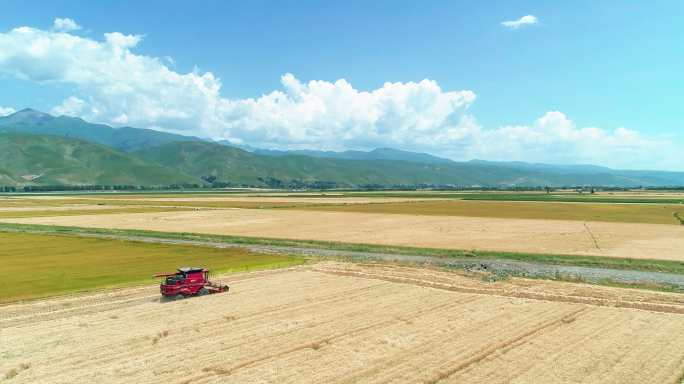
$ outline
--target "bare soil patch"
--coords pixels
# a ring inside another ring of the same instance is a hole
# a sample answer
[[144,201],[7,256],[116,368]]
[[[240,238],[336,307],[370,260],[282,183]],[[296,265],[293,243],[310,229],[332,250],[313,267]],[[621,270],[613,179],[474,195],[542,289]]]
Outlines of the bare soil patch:
[[71,226],[184,232],[292,239],[315,240],[422,247],[561,254],[586,255],[668,260],[684,260],[684,226],[676,225],[593,222],[554,220],[502,219],[472,217],[407,215],[401,214],[379,214],[347,212],[321,212],[290,210],[223,209],[219,210],[103,215],[2,219],[6,222]]
[[[476,278],[429,269],[332,263],[281,270],[230,276],[231,292],[172,302],[159,302],[156,286],[111,291],[0,307],[0,373],[14,383],[69,383],[80,382],[134,383],[289,383],[312,382],[341,383],[483,383],[676,383],[684,370],[684,315],[647,309],[648,304],[682,308],[681,295],[602,288],[585,289],[581,285],[520,280],[487,284]],[[639,302],[645,309],[611,307],[611,302]],[[527,298],[523,294],[532,293],[553,293],[545,298]],[[574,298],[575,302],[555,300],[554,296]]]

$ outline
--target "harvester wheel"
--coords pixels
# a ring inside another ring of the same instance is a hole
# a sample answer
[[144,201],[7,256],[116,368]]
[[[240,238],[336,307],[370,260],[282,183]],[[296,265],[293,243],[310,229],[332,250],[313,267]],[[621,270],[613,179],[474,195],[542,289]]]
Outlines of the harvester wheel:
[[209,294],[209,292],[206,288],[202,288],[197,292],[198,296],[201,296]]
[[181,294],[178,294],[174,296],[173,299],[176,300],[180,300],[184,298],[185,296]]

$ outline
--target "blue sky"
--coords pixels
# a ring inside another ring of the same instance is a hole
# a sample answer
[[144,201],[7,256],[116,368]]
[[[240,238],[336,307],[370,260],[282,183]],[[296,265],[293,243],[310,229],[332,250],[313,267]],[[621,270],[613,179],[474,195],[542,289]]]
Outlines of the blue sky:
[[[133,97],[123,104],[104,99],[103,83],[40,70],[25,71],[28,61],[42,62],[66,59],[62,56],[32,56],[0,57],[0,107],[10,110],[29,106],[52,112],[61,112],[115,125],[133,125],[227,139],[259,146],[288,148],[361,149],[384,145],[431,152],[457,159],[480,158],[550,162],[593,162],[618,167],[684,169],[677,156],[684,119],[680,109],[684,94],[684,27],[681,22],[684,1],[578,1],[568,2],[522,1],[475,2],[467,1],[339,1],[232,1],[176,2],[3,1],[0,30],[13,45],[11,31],[22,25],[49,34],[31,37],[52,39],[57,32],[104,44],[104,34],[140,35],[139,41],[121,47],[132,54],[155,59],[175,74],[210,74],[220,85],[217,96],[192,97],[194,109],[205,111],[198,115],[175,107],[171,98],[145,112],[125,110],[146,102]],[[355,94],[344,96],[344,83],[334,95],[324,90],[342,78],[357,92],[382,90],[371,100]],[[277,91],[284,92],[290,107],[273,109],[271,99],[258,99]],[[532,14],[538,22],[512,29],[500,24]],[[71,18],[81,29],[55,31],[54,18]],[[292,91],[282,80],[289,73],[305,90]],[[372,102],[376,109],[346,108],[335,100],[350,104]],[[419,83],[427,78],[439,86],[439,92],[428,85],[408,87],[409,82]],[[159,86],[137,88],[140,80],[131,89],[139,95]],[[386,81],[402,85],[392,92],[384,88]],[[490,140],[504,141],[504,145],[486,146]],[[312,89],[308,81],[326,82]],[[404,111],[406,100],[417,100]],[[475,98],[459,92],[471,91]],[[541,139],[546,133],[557,137]],[[155,100],[153,93],[144,100]]]

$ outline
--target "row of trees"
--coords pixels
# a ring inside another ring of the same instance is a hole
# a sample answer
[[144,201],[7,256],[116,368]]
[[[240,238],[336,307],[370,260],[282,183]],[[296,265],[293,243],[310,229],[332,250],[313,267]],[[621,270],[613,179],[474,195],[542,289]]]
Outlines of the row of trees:
[[210,185],[189,184],[185,185],[144,186],[138,185],[42,185],[20,186],[0,186],[0,192],[10,193],[13,192],[41,192],[64,191],[132,191],[155,190],[167,190],[190,189],[211,188]]

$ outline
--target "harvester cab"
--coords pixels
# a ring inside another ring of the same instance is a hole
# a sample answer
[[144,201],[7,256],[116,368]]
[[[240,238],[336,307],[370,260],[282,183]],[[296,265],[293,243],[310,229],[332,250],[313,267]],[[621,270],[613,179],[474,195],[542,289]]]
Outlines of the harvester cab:
[[226,285],[215,284],[209,280],[209,270],[203,268],[183,267],[172,273],[164,273],[156,274],[155,277],[161,277],[160,291],[163,297],[178,299],[193,296],[198,296],[223,292],[227,292],[230,288]]

